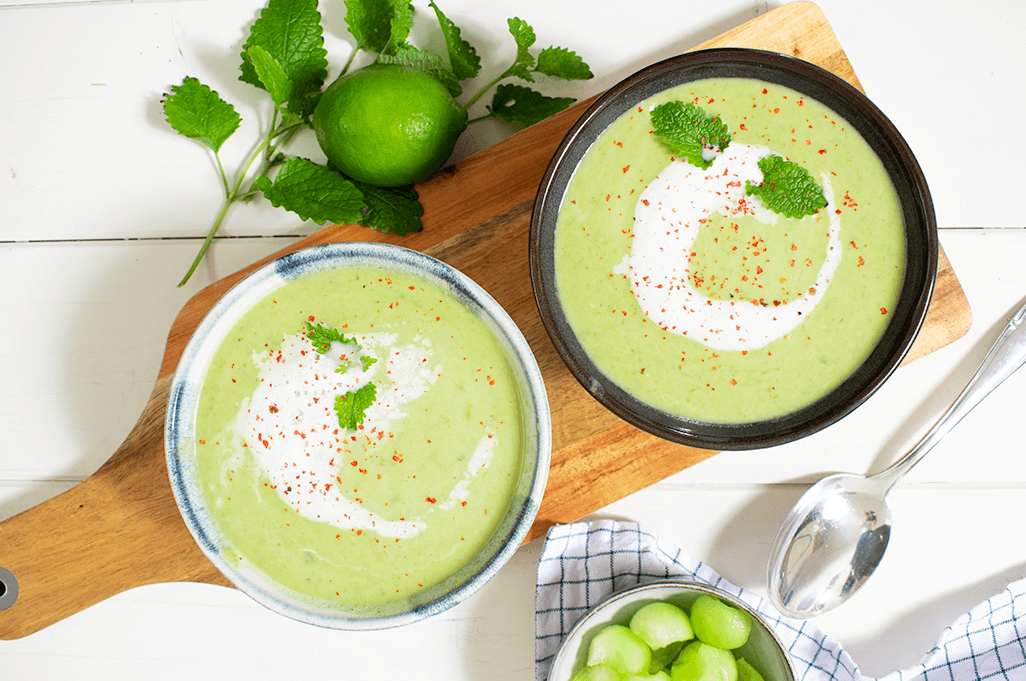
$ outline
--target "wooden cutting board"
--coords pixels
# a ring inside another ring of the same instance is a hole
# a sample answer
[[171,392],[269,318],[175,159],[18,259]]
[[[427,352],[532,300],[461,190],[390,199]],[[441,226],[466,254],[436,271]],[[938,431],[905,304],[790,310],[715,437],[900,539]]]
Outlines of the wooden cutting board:
[[[527,252],[531,208],[542,176],[555,149],[590,100],[527,129],[433,177],[417,186],[425,210],[423,232],[399,238],[352,226],[331,226],[201,291],[186,304],[173,324],[154,390],[138,422],[121,447],[94,475],[65,493],[0,523],[0,566],[14,574],[20,594],[12,606],[0,612],[0,640],[25,636],[113,595],[140,585],[177,581],[204,582],[231,586],[198,549],[180,516],[168,481],[163,448],[163,423],[170,382],[187,341],[206,312],[225,291],[253,269],[286,252],[327,242],[370,240],[390,242],[423,251],[453,265],[481,284],[509,313],[529,341],[543,372],[552,412],[553,450],[546,493],[528,539],[539,537],[553,524],[570,522],[713,455],[712,451],[694,449],[667,442],[634,428],[604,409],[576,382],[557,355],[541,323],[531,289]],[[697,47],[751,47],[786,53],[823,66],[860,88],[854,71],[820,9],[810,2],[796,2],[774,10]],[[972,323],[968,303],[944,253],[928,317],[907,362],[929,353],[962,336]]]

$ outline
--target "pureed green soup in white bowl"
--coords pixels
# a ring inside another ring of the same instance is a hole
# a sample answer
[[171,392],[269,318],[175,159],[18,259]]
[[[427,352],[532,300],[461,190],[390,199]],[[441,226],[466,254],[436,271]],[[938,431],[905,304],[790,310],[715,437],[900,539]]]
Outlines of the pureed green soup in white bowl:
[[250,275],[214,307],[197,330],[179,366],[168,416],[168,458],[173,487],[189,527],[208,556],[235,584],[268,606],[294,618],[336,628],[382,628],[420,619],[458,602],[492,576],[525,538],[544,488],[550,447],[547,404],[539,372],[523,336],[498,305],[469,279],[441,262],[409,250],[384,244],[331,244],[290,254]]
[[[806,434],[841,417],[868,396],[900,361],[920,326],[932,288],[938,253],[932,207],[919,167],[895,130],[861,93],[818,67],[776,54],[747,50],[711,50],[684,55],[642,71],[601,97],[569,133],[543,182],[532,223],[532,274],[543,320],[561,355],[581,383],[614,412],[659,435],[699,446],[738,448],[774,444]],[[657,132],[652,113],[669,101],[689,105],[691,117],[719,118],[731,137],[726,145],[707,140],[701,159],[685,158]],[[780,214],[758,189],[779,184],[760,164],[774,155],[786,173],[797,168],[818,186],[822,202],[798,217]]]

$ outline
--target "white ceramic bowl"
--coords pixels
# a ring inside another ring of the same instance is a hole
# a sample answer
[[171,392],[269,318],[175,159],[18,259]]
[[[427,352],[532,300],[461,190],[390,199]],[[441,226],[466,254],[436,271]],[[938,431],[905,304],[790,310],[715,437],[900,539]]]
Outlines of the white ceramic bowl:
[[748,642],[735,653],[742,656],[762,674],[766,681],[795,681],[795,672],[791,660],[780,640],[758,612],[736,597],[720,589],[701,583],[684,580],[662,580],[641,584],[613,594],[581,618],[566,636],[553,660],[547,681],[569,681],[577,671],[584,666],[590,641],[604,627],[611,624],[627,625],[634,613],[651,602],[666,601],[688,610],[697,598],[704,594],[712,595],[749,614],[752,619],[752,629]]
[[[235,586],[269,609],[300,621],[331,628],[356,630],[389,628],[414,622],[448,609],[474,593],[506,563],[525,538],[538,510],[547,478],[551,446],[551,421],[543,380],[531,349],[512,319],[481,287],[452,267],[436,259],[402,247],[374,243],[352,242],[318,246],[290,253],[254,271],[225,294],[204,317],[185,348],[171,386],[165,425],[166,458],[172,489],[185,522],[205,555]],[[504,348],[516,378],[524,421],[522,469],[509,508],[486,546],[471,562],[443,581],[406,600],[389,602],[355,610],[288,590],[254,570],[244,570],[224,556],[230,544],[209,511],[197,478],[195,427],[199,390],[212,357],[226,333],[249,308],[287,283],[315,272],[354,267],[373,267],[410,274],[447,291],[486,322]]]

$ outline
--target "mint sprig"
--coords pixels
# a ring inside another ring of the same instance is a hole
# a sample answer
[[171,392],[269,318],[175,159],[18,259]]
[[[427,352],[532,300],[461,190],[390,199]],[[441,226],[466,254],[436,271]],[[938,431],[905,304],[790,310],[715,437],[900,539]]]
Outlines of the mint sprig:
[[462,93],[462,87],[456,74],[445,65],[441,57],[419,49],[405,43],[396,49],[395,54],[378,54],[377,63],[400,65],[412,70],[422,71],[433,76],[444,85],[452,97],[459,97]]
[[540,121],[565,109],[574,102],[574,98],[558,98],[548,97],[526,87],[514,84],[499,84],[491,104],[490,110],[494,116],[507,122],[528,126]]
[[803,166],[778,155],[771,155],[758,160],[758,166],[763,175],[763,182],[758,185],[746,180],[746,194],[760,197],[767,207],[777,213],[790,218],[799,218],[814,214],[828,204],[822,188]]
[[164,99],[164,114],[169,123],[183,135],[196,140],[209,148],[217,155],[222,145],[239,127],[242,119],[232,106],[221,99],[217,93],[196,79],[186,77],[180,86],[173,86]]
[[413,187],[385,188],[369,185],[353,180],[354,186],[362,193],[364,201],[363,215],[359,223],[382,232],[402,235],[422,230],[422,224],[420,220],[423,210],[416,191]]
[[259,46],[278,64],[285,79],[288,92],[285,109],[299,120],[305,120],[312,112],[317,102],[327,74],[327,62],[321,25],[321,16],[317,8],[317,0],[270,0],[253,25],[248,39],[243,46],[240,80],[262,89],[270,90],[258,73],[249,51],[252,46]]
[[709,168],[713,161],[703,157],[703,150],[725,150],[731,141],[729,129],[718,116],[710,116],[700,107],[690,102],[670,101],[655,107],[651,113],[651,121],[656,135],[675,153],[685,158],[691,164],[703,169]]
[[[366,419],[366,411],[376,400],[376,386],[371,382],[354,391],[350,391],[336,397],[334,405],[340,427],[351,430],[356,428]],[[306,329],[307,338],[317,353],[326,354],[334,342],[353,346],[353,352],[361,351],[362,347],[354,337],[347,338],[343,333],[336,329],[308,321]],[[369,354],[360,356],[362,370],[366,372],[379,360]],[[348,367],[348,363],[343,363],[335,372],[344,373]]]
[[354,391],[350,391],[342,395],[336,396],[334,405],[340,427],[349,430],[355,430],[366,418],[366,410],[373,405],[376,398],[376,384],[369,383]]
[[[165,94],[163,103],[166,119],[175,131],[204,145],[213,152],[225,197],[198,253],[179,286],[186,284],[201,262],[233,203],[249,200],[261,192],[272,204],[322,225],[327,222],[359,224],[388,233],[403,234],[422,229],[423,208],[413,187],[393,189],[370,187],[351,181],[331,166],[286,156],[283,149],[298,132],[311,126],[310,118],[322,93],[328,64],[317,0],[270,0],[253,24],[241,51],[240,80],[268,92],[273,106],[269,123],[259,142],[230,182],[221,162],[220,148],[242,124],[238,113],[214,91],[191,76]],[[480,74],[482,61],[456,25],[431,1],[448,52],[448,60],[409,44],[415,10],[408,0],[344,0],[346,25],[356,44],[341,72],[346,73],[360,50],[376,53],[376,61],[431,73],[456,97],[462,95],[462,82]],[[466,102],[468,109],[493,87],[497,88],[487,114],[469,122],[496,119],[527,126],[571,105],[573,98],[548,98],[526,87],[498,83],[512,76],[533,83],[536,74],[565,79],[592,78],[591,72],[581,58],[566,48],[548,47],[535,57],[530,51],[536,39],[533,29],[523,19],[513,18],[507,22],[518,51],[513,64]]]
[[306,334],[307,338],[315,350],[319,354],[324,354],[328,352],[333,342],[338,342],[344,345],[354,345],[356,350],[360,347],[355,337],[350,338],[346,338],[343,333],[331,327],[327,327],[319,323],[317,324],[307,321]]
[[296,157],[286,160],[272,180],[265,176],[257,178],[256,185],[274,207],[282,207],[297,214],[303,220],[309,219],[319,225],[329,222],[334,224],[357,223],[363,219],[365,204],[363,195],[357,187],[338,172],[303,158]]
[[481,61],[474,48],[470,43],[463,39],[461,29],[445,16],[433,1],[428,4],[434,10],[445,40],[451,69],[459,82],[477,76],[481,69]]
[[[513,63],[495,79],[488,84],[476,95],[469,100],[465,108],[469,109],[476,101],[494,86],[507,78],[514,77],[533,83],[535,73],[566,80],[578,80],[591,79],[593,75],[586,63],[575,53],[565,48],[552,46],[541,51],[537,58],[530,51],[536,40],[535,32],[527,22],[517,17],[508,20],[509,31],[517,46],[517,53]],[[497,119],[529,125],[538,121],[539,103],[538,95],[528,88],[522,88],[519,99],[507,97],[512,90],[506,89],[505,96],[497,92],[487,115],[472,119],[468,123],[491,119]],[[571,98],[547,98],[546,106],[550,116],[568,107],[575,101]]]

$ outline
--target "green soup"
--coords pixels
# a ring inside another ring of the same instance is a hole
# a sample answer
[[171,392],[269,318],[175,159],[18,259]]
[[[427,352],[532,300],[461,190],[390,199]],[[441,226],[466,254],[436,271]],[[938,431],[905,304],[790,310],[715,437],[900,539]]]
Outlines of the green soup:
[[[219,346],[200,390],[196,431],[198,474],[214,522],[225,534],[226,558],[241,568],[253,570],[300,594],[353,607],[407,599],[456,573],[483,549],[509,505],[521,471],[524,440],[523,418],[513,371],[495,333],[451,294],[410,275],[373,269],[346,269],[313,274],[285,285],[244,314]],[[338,407],[367,385],[374,385],[374,398],[355,429],[340,425]],[[317,347],[309,340],[313,324],[338,331],[344,339]]]
[[[869,355],[888,325],[904,275],[905,251],[904,228],[896,193],[880,160],[861,136],[830,109],[786,87],[747,79],[698,80],[657,94],[620,117],[593,144],[580,163],[562,200],[555,236],[556,287],[570,327],[598,369],[625,390],[656,408],[695,420],[718,423],[748,423],[789,414],[816,401],[849,377]],[[675,158],[652,132],[650,109],[671,100],[691,101],[729,125],[733,140],[706,172]],[[761,174],[752,174],[756,159],[773,153],[802,165],[823,188],[830,205],[801,221],[771,214],[757,197],[745,196],[745,178],[761,181]]]

